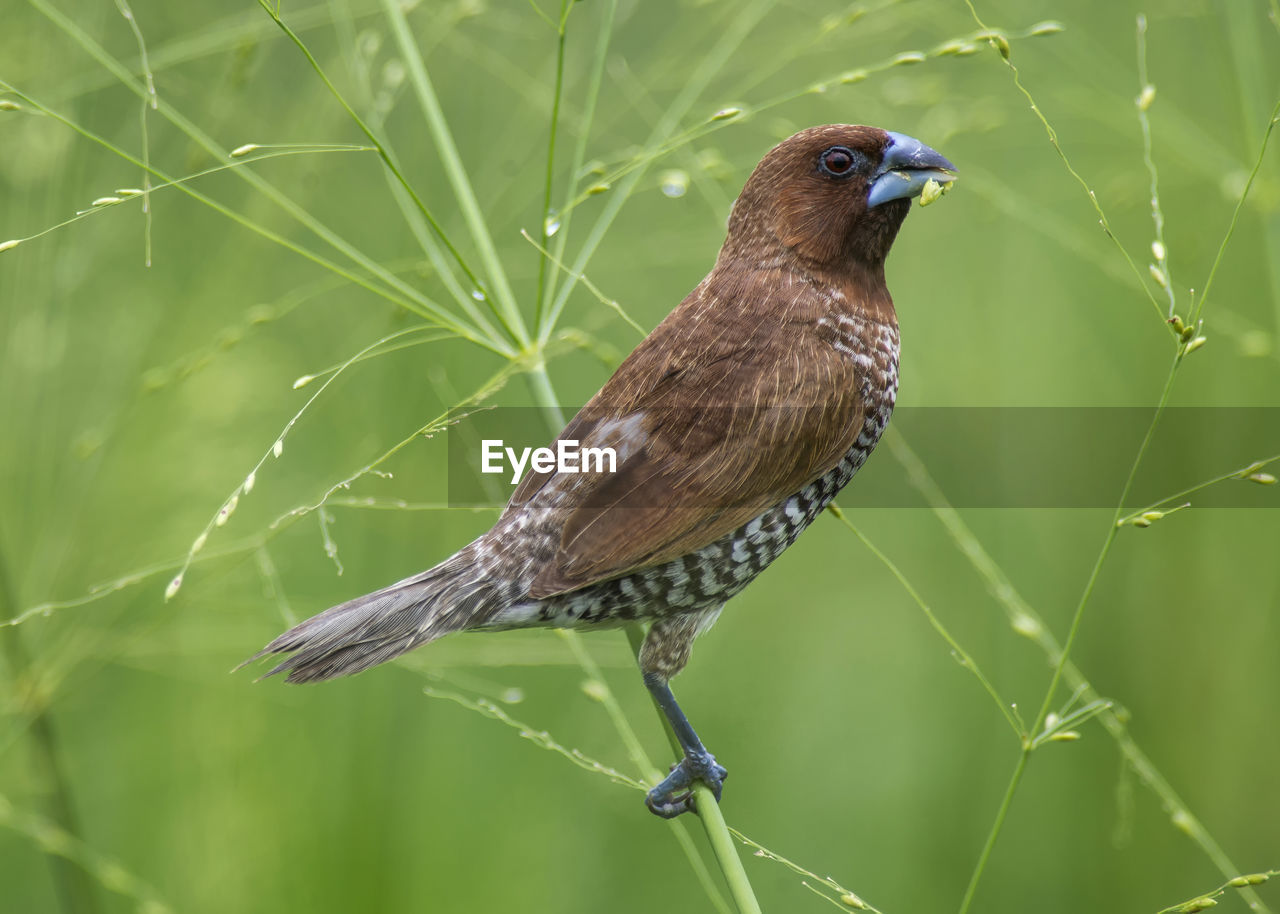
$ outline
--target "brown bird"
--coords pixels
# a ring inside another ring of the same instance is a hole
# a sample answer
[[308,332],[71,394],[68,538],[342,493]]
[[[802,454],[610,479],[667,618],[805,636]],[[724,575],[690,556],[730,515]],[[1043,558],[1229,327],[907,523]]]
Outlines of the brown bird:
[[530,474],[521,482],[492,530],[430,570],[329,609],[276,638],[259,654],[288,653],[268,675],[287,671],[289,682],[311,682],[359,672],[454,631],[536,627],[608,627],[636,620],[652,621],[639,658],[645,684],[666,715],[686,755],[645,801],[659,816],[672,817],[693,807],[691,785],[699,779],[719,798],[726,772],[705,748],[677,704],[667,682],[687,664],[694,639],[713,624],[724,605],[796,539],[864,463],[890,420],[898,382],[899,332],[884,274],[884,260],[914,198],[929,180],[952,181],[952,163],[911,137],[866,126],[830,125],[801,131],[771,150],[756,167],[732,209],[726,240],[711,272],[630,355],[557,439],[616,451],[615,472]]

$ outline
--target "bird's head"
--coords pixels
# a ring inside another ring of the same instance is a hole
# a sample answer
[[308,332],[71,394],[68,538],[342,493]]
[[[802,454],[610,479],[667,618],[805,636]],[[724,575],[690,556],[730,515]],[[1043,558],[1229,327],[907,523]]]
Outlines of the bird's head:
[[724,254],[766,260],[785,249],[809,267],[836,272],[856,264],[881,265],[915,197],[930,179],[942,183],[954,180],[954,166],[940,154],[911,137],[873,127],[853,125],[830,125],[807,129],[783,141],[764,157],[748,180],[732,211]]

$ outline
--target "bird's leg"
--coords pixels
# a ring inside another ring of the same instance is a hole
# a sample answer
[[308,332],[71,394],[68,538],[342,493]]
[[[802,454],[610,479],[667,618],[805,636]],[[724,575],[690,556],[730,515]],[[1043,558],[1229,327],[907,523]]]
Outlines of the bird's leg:
[[646,794],[646,804],[651,811],[662,818],[673,818],[687,811],[694,810],[693,792],[689,789],[695,781],[701,781],[709,787],[718,803],[727,772],[704,747],[676,700],[669,686],[667,678],[658,672],[646,672],[643,677],[646,686],[669,722],[684,753],[684,758],[673,767],[669,775]]

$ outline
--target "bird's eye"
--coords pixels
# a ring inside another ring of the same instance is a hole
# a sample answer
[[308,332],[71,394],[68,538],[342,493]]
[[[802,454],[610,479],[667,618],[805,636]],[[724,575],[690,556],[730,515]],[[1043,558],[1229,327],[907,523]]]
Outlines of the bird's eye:
[[847,177],[854,173],[862,157],[857,153],[844,146],[836,146],[828,149],[822,153],[819,159],[819,164],[822,171],[834,177]]

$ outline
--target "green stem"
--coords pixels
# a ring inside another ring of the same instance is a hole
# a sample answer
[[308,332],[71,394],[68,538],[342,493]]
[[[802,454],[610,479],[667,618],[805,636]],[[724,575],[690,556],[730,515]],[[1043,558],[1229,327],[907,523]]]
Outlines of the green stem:
[[[405,300],[439,311],[425,296],[348,242],[280,191],[272,184],[248,168],[236,168],[231,173],[247,183],[318,237],[399,294],[394,296],[371,285],[368,280],[354,280],[380,296],[415,311],[419,309],[402,304]],[[122,85],[140,98],[148,97],[146,87],[134,78],[131,71],[113,57],[74,21],[43,0],[27,0],[30,4],[96,61]],[[164,100],[158,100],[157,112],[219,162],[227,160],[227,151]],[[330,269],[335,269],[328,261],[286,240],[262,226],[219,206],[218,211],[235,219],[248,228]],[[41,110],[129,162],[141,166],[142,162],[77,124],[43,106],[39,106]],[[510,346],[500,338],[481,344],[500,352],[509,352]],[[181,190],[212,206],[209,199],[179,185]],[[152,166],[148,171],[160,177],[164,174]],[[460,334],[474,340],[474,330]],[[339,272],[345,277],[352,278],[347,272]]]
[[[478,331],[398,279],[394,274],[372,261],[368,262],[374,277],[380,280],[387,277],[391,289],[379,284],[372,278],[342,266],[229,208],[189,186],[190,179],[227,168],[234,174],[245,174],[245,168],[224,165],[184,178],[175,178],[154,166],[145,166],[139,159],[4,81],[0,79],[0,87],[13,94],[35,109],[54,119],[131,164],[143,167],[163,182],[162,186],[170,186],[266,239],[287,249],[392,303],[424,318],[482,347],[509,358],[514,354],[509,344],[500,338],[488,336]],[[364,267],[365,263],[352,248],[345,252]]]
[[[569,182],[565,194],[565,199],[572,199],[576,193],[580,177],[586,157],[586,150],[603,77],[603,71],[617,7],[617,0],[608,0],[605,6],[596,42],[583,110],[578,126],[578,140],[575,146],[569,174]],[[555,262],[563,262],[573,209],[559,213],[561,225],[554,248]],[[553,270],[548,278],[544,302],[555,300],[558,274]],[[533,327],[538,340],[546,340],[549,335],[541,320]]]
[[[278,11],[273,9],[265,0],[259,0],[260,4],[304,55],[322,81],[359,128],[375,147],[384,164],[407,194],[470,281],[483,293],[483,286],[457,250],[431,212],[404,175],[395,159],[381,140],[351,106],[337,89],[301,38],[280,18]],[[513,336],[523,345],[526,341],[518,327],[507,324],[502,312],[495,308],[495,313]],[[421,67],[420,56],[416,58]],[[436,114],[440,115],[437,105]],[[425,69],[422,74],[425,79]]]
[[634,169],[611,188],[604,207],[574,260],[568,276],[552,301],[540,333],[540,341],[545,343],[552,333],[576,283],[574,277],[583,275],[592,256],[653,158],[649,153],[663,145],[707,86],[732,57],[748,34],[775,5],[774,0],[758,0],[737,13],[731,24],[715,43],[692,73],[652,131]]
[[1050,684],[1037,716],[1029,732],[1033,738],[1039,731],[1048,714],[1076,639],[1085,608],[1090,600],[1102,568],[1114,543],[1129,494],[1167,404],[1183,357],[1180,347],[1172,362],[1157,405],[1124,484],[1104,542],[1074,613],[1068,635],[1054,669]]
[[[1280,98],[1273,107],[1268,124],[1262,138],[1254,165],[1234,209],[1226,232],[1217,252],[1202,292],[1190,319],[1192,325],[1197,323],[1209,296],[1213,283],[1227,247],[1233,235],[1240,215],[1265,158],[1267,147],[1275,127],[1280,121]],[[1265,260],[1270,265],[1273,289],[1278,308],[1280,308],[1280,275],[1270,257]],[[1268,245],[1273,248],[1280,248],[1280,228],[1274,228],[1268,223],[1266,229],[1268,236]]]
[[994,702],[1021,742],[1025,742],[1028,736],[1011,709],[1011,705],[1003,699],[972,657],[950,633],[920,594],[894,562],[855,526],[835,503],[828,505],[828,511],[850,530],[863,544],[894,576],[925,615],[928,622],[950,647],[961,666],[971,671]]
[[[987,585],[990,593],[1003,606],[1013,630],[1035,642],[1053,663],[1061,656],[1061,648],[1042,617],[1018,592],[1012,582],[983,546],[942,492],[919,459],[899,433],[889,437],[889,446],[903,466],[912,485],[921,493],[960,551]],[[1223,876],[1229,878],[1241,872],[1152,762],[1131,737],[1125,725],[1113,710],[1103,710],[1099,716],[1100,722],[1115,742],[1122,756],[1139,778],[1159,799],[1164,809],[1201,849]],[[1087,702],[1099,701],[1101,696],[1075,664],[1068,660],[1064,669],[1064,680]],[[1251,887],[1240,890],[1252,911],[1262,914],[1271,913]]]
[[[1223,5],[1221,13],[1225,18],[1230,60],[1236,73],[1237,94],[1245,142],[1250,146],[1260,146],[1265,152],[1267,141],[1280,113],[1280,104],[1273,110],[1260,145],[1258,141],[1258,128],[1254,119],[1266,102],[1264,92],[1273,91],[1265,63],[1270,53],[1265,49],[1276,36],[1266,37],[1258,28],[1260,21],[1259,11],[1249,4],[1232,4]],[[1259,208],[1256,218],[1261,222],[1263,253],[1261,262],[1268,275],[1276,321],[1280,324],[1280,215],[1274,207]],[[1277,11],[1277,4],[1272,0],[1272,23],[1280,29],[1280,15]],[[1249,179],[1251,185],[1261,163],[1261,154]],[[1233,227],[1239,212],[1239,204],[1232,218]],[[1240,202],[1249,193],[1247,187]]]
[[[547,247],[550,238],[549,229],[554,172],[556,140],[563,86],[563,79],[567,32],[566,25],[570,0],[562,0],[558,30],[555,85],[548,134],[548,144],[542,213],[541,237],[543,250]],[[544,253],[539,260],[533,325],[535,336],[541,325],[545,294],[546,271],[548,258]]]
[[967,914],[981,878],[1003,825],[1024,772],[1031,752],[1029,741],[1023,747],[989,834],[974,870],[959,909],[959,914]]
[[734,901],[741,914],[761,914],[761,909],[745,871],[736,846],[729,832],[720,807],[710,789],[699,782],[694,789],[698,811],[698,815]]
[[1162,414],[1167,405],[1182,357],[1182,351],[1180,347],[1172,363],[1158,403],[1121,492],[1102,547],[1095,562],[1072,619],[1068,636],[1056,661],[1050,683],[1038,713],[1031,726],[1014,774],[963,899],[959,914],[965,914],[973,897],[988,859],[1003,826],[1004,820],[1033,747],[1032,741],[1042,729],[1069,661],[1070,654],[1079,632],[1085,608],[1090,601],[1098,579],[1118,532],[1117,522],[1124,515],[1124,507],[1140,466],[1152,440]]
[[[705,784],[695,782],[693,790],[698,818],[702,825],[713,853],[740,914],[760,914],[761,910],[715,796]],[[640,624],[634,623],[626,626],[625,631],[633,652],[638,657],[645,636]],[[682,758],[683,752],[666,717],[654,701],[654,706],[673,751]]]
[[[1028,89],[1023,84],[1019,70],[1005,53],[1001,52],[1004,64],[1009,69],[1015,86],[1025,99],[1045,130],[1048,140],[1070,175],[1086,193],[1098,217],[1102,229],[1114,244],[1156,312],[1164,319],[1164,311],[1153,295],[1149,284],[1129,253],[1115,234],[1094,190],[1072,164],[1060,143],[1057,133]],[[964,0],[974,20],[985,33],[992,31],[980,17],[972,0]],[[994,47],[998,46],[994,38],[988,37],[987,42]]]
[[[383,5],[400,53],[409,71],[411,83],[456,199],[485,267],[496,301],[489,300],[495,313],[523,348],[527,348],[530,340],[504,269],[483,216],[424,63],[407,23],[403,9],[398,0],[383,0]],[[490,299],[490,293],[468,272],[480,292]]]
[[[601,702],[642,779],[648,783],[657,783],[661,775],[648,756],[613,692],[608,686],[600,667],[590,655],[577,632],[566,629],[561,632],[584,672],[602,687]],[[687,827],[681,820],[669,820],[671,831],[690,863],[696,877],[719,914],[733,914],[697,849]]]
[[543,410],[547,423],[552,434],[557,434],[564,427],[566,422],[563,411],[558,402],[548,374],[546,368],[545,360],[539,355],[538,363],[528,371],[529,382],[534,396]]
[[1159,245],[1162,254],[1157,256],[1158,266],[1165,279],[1163,284],[1169,301],[1168,319],[1172,319],[1176,309],[1176,299],[1175,286],[1170,266],[1167,260],[1164,230],[1165,221],[1159,196],[1158,171],[1153,157],[1150,121],[1147,112],[1149,101],[1144,103],[1143,98],[1150,84],[1148,80],[1146,35],[1147,25],[1146,17],[1140,14],[1137,18],[1137,60],[1140,95],[1136,104],[1137,114],[1143,140],[1143,160],[1149,176],[1149,189],[1155,242]]
[[[49,792],[47,815],[63,831],[82,842],[78,818],[75,813],[71,787],[63,766],[54,723],[42,696],[32,687],[31,662],[16,626],[2,626],[0,635],[14,687],[14,693],[27,699],[31,710],[30,727],[36,770],[46,779]],[[94,884],[87,874],[76,862],[54,853],[48,853],[54,885],[62,909],[70,914],[93,914],[101,909]],[[0,618],[9,618],[17,612],[17,604],[3,556],[0,552]]]

